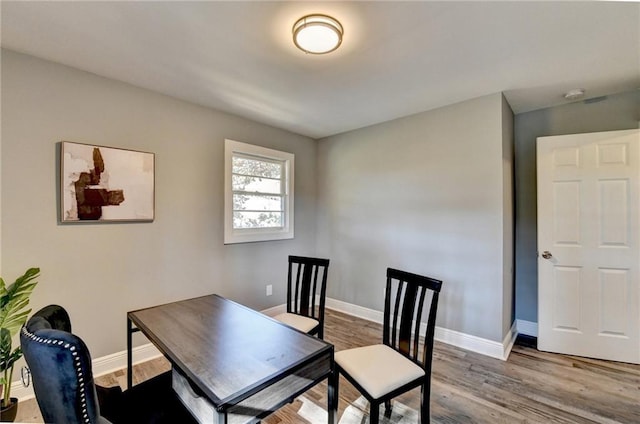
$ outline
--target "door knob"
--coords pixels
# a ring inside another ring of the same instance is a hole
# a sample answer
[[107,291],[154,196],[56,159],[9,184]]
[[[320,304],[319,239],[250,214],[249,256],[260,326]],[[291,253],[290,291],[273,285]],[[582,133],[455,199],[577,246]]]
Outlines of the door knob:
[[548,251],[544,251],[541,256],[545,259],[549,259],[552,258],[552,254]]

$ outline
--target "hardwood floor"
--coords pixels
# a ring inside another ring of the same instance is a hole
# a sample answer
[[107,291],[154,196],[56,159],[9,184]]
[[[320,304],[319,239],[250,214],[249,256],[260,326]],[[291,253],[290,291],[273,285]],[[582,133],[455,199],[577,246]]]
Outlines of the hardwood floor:
[[[640,423],[640,366],[546,353],[529,347],[515,346],[507,362],[502,361],[436,342],[433,361],[431,408],[431,423]],[[325,338],[339,350],[378,342],[381,338],[381,325],[333,311],[327,310]],[[262,421],[266,424],[319,424],[325,421],[308,418],[326,408],[326,383],[322,383]],[[367,405],[349,383],[341,377],[339,415],[341,424],[362,422],[361,416],[366,413]],[[392,417],[394,423],[417,422],[412,414],[419,404],[419,389],[398,397],[394,412],[407,406],[408,414],[406,418]],[[135,366],[134,381],[143,380],[170,368],[168,362],[161,358]],[[35,400],[20,402],[17,422],[42,422]],[[96,378],[97,384],[126,386],[125,370]]]

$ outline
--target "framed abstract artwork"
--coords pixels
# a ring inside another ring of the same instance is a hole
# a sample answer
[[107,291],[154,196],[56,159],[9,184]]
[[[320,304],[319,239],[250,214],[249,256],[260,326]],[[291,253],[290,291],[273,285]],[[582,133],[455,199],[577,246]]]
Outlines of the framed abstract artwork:
[[154,221],[155,186],[154,168],[155,164],[155,155],[151,153],[108,147],[62,141],[60,152],[60,200],[61,210],[60,219],[62,223],[99,222]]

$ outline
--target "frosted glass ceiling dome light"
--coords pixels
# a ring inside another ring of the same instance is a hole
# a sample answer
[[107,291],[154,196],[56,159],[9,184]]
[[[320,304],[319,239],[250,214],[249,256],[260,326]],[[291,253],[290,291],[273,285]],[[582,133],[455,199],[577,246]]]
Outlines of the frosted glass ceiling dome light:
[[315,54],[323,54],[331,52],[337,49],[340,45],[342,41],[343,31],[342,25],[335,19],[329,16],[320,14],[312,14],[301,18],[293,25],[293,40],[295,45],[300,49],[306,53]]

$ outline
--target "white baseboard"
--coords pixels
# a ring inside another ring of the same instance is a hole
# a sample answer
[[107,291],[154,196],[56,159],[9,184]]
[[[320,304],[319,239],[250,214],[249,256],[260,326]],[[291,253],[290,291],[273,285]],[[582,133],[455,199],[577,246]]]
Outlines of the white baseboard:
[[[503,360],[507,359],[517,336],[515,322],[510,331],[505,337],[502,343],[444,328],[436,327],[435,334],[435,340],[478,353],[495,358]],[[325,305],[328,308],[374,322],[382,324],[383,320],[383,312],[363,307],[327,297]]]
[[[99,377],[118,370],[126,368],[126,363],[127,353],[125,349],[124,351],[119,352],[101,357],[93,360],[92,365],[93,377]],[[133,348],[133,363],[138,364],[162,356],[159,350],[153,344],[150,343]],[[28,387],[24,387],[21,381],[12,382],[12,396],[17,398],[22,401],[33,398],[34,394],[32,384]]]
[[518,334],[517,329],[517,323],[514,321],[510,330],[505,337],[502,344],[504,346],[503,355],[503,360],[507,360],[515,342]]
[[[99,377],[113,372],[122,369],[126,368],[126,350],[98,358],[92,362],[92,365],[94,377]],[[143,345],[133,348],[133,365],[138,364],[163,356],[161,352],[151,343],[148,343]]]
[[520,334],[536,337],[538,336],[538,323],[524,320],[516,319],[517,328],[517,332]]
[[360,318],[382,324],[383,320],[383,312],[367,308],[361,306],[330,298],[326,298],[325,305],[328,308]]

